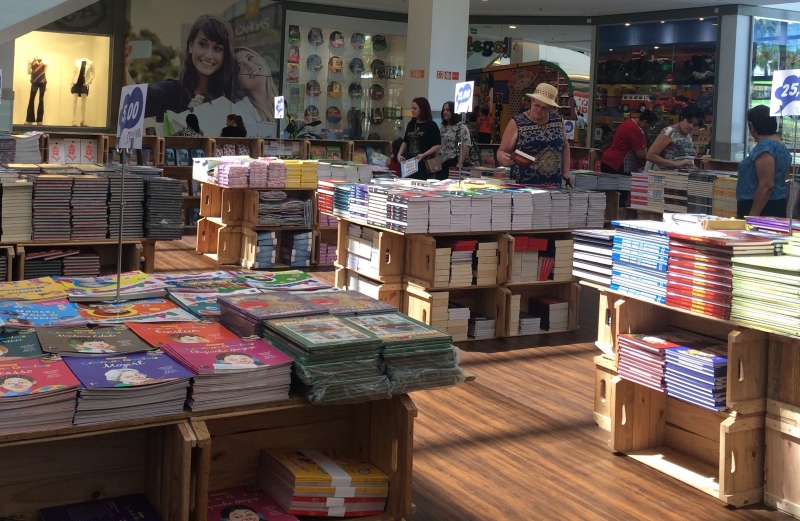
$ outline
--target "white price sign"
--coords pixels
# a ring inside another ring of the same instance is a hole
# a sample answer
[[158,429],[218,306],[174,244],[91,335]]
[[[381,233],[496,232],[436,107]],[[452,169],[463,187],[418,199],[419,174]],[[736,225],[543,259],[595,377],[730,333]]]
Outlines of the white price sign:
[[285,107],[284,96],[276,96],[274,99],[274,115],[275,119],[283,119],[285,116]]
[[795,116],[800,115],[800,70],[796,69],[794,70],[774,71],[773,76],[770,103],[770,116]]
[[139,84],[123,87],[120,100],[121,100],[117,126],[117,149],[141,149],[144,130],[144,117],[147,87],[147,84]]
[[589,107],[589,94],[581,92],[575,92],[573,96],[575,102],[576,108],[576,113],[584,116],[588,115]]
[[458,83],[455,90],[455,103],[454,112],[459,114],[472,112],[473,100],[474,84],[473,80],[468,82]]
[[566,133],[566,136],[568,140],[574,140],[575,128],[575,121],[571,120],[564,120],[564,124]]

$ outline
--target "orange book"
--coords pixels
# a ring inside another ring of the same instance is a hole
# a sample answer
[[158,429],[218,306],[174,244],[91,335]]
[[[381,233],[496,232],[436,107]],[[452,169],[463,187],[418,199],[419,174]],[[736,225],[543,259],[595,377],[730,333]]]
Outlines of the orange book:
[[205,343],[220,342],[228,340],[239,340],[239,337],[217,322],[200,321],[198,322],[170,323],[169,324],[128,322],[124,324],[128,327],[151,346],[160,347],[168,343]]

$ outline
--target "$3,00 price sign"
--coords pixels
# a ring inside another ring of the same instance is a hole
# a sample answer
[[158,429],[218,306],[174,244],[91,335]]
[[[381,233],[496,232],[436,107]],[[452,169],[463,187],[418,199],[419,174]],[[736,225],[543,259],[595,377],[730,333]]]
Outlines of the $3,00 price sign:
[[121,94],[120,110],[118,115],[117,134],[117,148],[122,149],[126,148],[135,149],[142,149],[142,139],[144,132],[144,117],[147,88],[147,84],[139,84],[123,87]]

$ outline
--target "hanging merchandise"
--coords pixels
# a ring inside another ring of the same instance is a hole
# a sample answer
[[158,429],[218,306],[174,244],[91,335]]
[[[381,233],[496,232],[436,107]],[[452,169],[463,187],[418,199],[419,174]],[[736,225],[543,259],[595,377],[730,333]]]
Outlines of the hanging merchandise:
[[371,111],[371,122],[376,125],[379,125],[383,123],[383,113],[381,108],[373,108]]
[[320,117],[320,113],[318,108],[314,105],[310,105],[306,107],[304,114],[306,120],[311,121],[318,121]]
[[287,63],[287,83],[297,83],[299,80],[299,65],[295,63]]
[[336,81],[333,81],[328,84],[327,91],[329,96],[333,98],[338,98],[342,96],[342,88],[340,83]]
[[358,58],[353,58],[349,64],[349,69],[352,74],[357,75],[361,75],[364,70],[364,63],[362,59]]
[[307,66],[310,71],[315,72],[322,70],[322,60],[320,56],[316,54],[313,54],[308,57],[307,62]]
[[298,45],[290,45],[289,47],[287,60],[291,63],[300,63],[300,51]]
[[385,97],[384,89],[380,84],[374,84],[370,87],[369,92],[370,98],[377,101],[381,100]]
[[380,35],[376,35],[373,39],[373,50],[377,52],[381,52],[388,49],[388,44],[385,36]]
[[338,123],[342,120],[341,112],[339,108],[335,106],[332,106],[327,109],[326,116],[327,121],[333,123]]
[[343,68],[343,62],[342,57],[334,56],[329,59],[329,70],[334,73],[341,73]]
[[374,59],[371,63],[371,69],[374,75],[382,75],[385,68],[385,65],[383,61],[379,59]]
[[321,87],[318,81],[314,80],[311,80],[306,83],[306,95],[310,97],[315,97],[321,95]]
[[357,83],[351,83],[348,89],[349,96],[353,99],[360,99],[363,94],[363,89],[361,85]]
[[308,34],[308,40],[311,45],[317,46],[323,43],[324,39],[322,32],[322,29],[318,28],[311,28]]
[[333,31],[330,36],[330,46],[336,49],[344,47],[344,39],[343,34],[339,31]]
[[351,44],[354,49],[359,50],[363,50],[365,42],[365,35],[361,33],[354,33],[351,37]]
[[300,43],[300,37],[301,39],[300,33],[299,26],[295,25],[290,25],[289,28],[288,39],[289,43],[294,44]]

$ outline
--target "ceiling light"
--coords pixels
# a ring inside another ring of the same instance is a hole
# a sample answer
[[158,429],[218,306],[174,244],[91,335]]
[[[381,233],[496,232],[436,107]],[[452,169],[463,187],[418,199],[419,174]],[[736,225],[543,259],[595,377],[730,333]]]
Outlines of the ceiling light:
[[631,25],[630,23],[625,23],[626,28],[627,27]]
[[517,27],[513,25],[511,25],[510,24],[509,29],[516,29]]
[[609,49],[610,52],[614,50],[610,48]]
[[653,48],[658,49],[659,49],[659,46],[656,46]]
[[704,18],[700,17],[702,18],[699,18],[700,21],[704,21]]
[[659,23],[664,24],[665,24],[665,20],[664,22],[663,20]]

